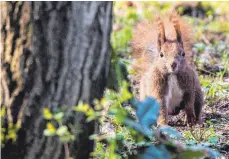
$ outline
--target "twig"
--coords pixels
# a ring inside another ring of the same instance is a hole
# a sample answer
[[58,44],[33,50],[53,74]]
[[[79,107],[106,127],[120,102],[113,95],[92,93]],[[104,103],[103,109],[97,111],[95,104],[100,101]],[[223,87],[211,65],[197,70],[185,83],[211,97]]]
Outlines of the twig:
[[216,74],[204,69],[198,68],[197,69],[198,71],[202,71],[209,74],[216,75]]
[[65,154],[65,158],[68,159],[70,156],[69,148],[67,143],[65,143],[64,146]]
[[229,104],[229,102],[227,102],[225,103],[220,105],[218,108],[219,110],[222,106],[223,107]]
[[207,39],[205,35],[202,35],[202,40],[208,45],[210,45],[211,44],[209,40]]

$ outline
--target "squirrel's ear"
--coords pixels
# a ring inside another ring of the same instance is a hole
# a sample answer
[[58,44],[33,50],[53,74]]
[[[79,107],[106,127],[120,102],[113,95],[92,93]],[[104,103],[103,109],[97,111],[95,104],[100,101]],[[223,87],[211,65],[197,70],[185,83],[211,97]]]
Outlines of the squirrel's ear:
[[158,45],[157,43],[158,47],[159,52],[161,50],[161,46],[165,41],[165,33],[164,26],[163,22],[160,17],[157,16],[156,19],[157,28],[158,36],[158,43],[157,41]]
[[183,47],[183,43],[180,29],[179,19],[178,15],[175,10],[173,11],[172,12],[172,13],[170,17],[170,21],[172,22],[176,32],[177,40],[178,42],[182,44]]

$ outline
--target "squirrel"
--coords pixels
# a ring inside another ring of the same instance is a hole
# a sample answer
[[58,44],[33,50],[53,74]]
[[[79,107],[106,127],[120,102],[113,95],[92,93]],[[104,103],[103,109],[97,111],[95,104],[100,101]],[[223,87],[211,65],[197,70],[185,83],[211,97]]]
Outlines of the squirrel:
[[195,70],[193,59],[193,54],[192,49],[193,39],[192,30],[189,24],[174,11],[169,16],[169,14],[162,19],[157,16],[155,22],[155,24],[147,21],[142,21],[136,26],[132,41],[133,58],[137,61],[133,64],[133,68],[139,76],[140,90],[140,100],[143,100],[147,96],[153,96],[160,104],[160,114],[156,125],[164,125],[168,124],[168,115],[178,115],[181,109],[185,109],[186,118],[185,122],[190,126],[197,124],[201,124],[201,114],[204,101],[203,100],[203,94],[198,76]]

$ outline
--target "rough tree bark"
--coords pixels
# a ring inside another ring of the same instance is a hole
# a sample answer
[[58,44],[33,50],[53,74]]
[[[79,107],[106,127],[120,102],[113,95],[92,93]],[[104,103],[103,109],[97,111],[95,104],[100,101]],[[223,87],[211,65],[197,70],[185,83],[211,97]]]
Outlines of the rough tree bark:
[[74,143],[69,144],[70,156],[81,159],[89,158],[89,154],[93,149],[93,141],[89,140],[88,136],[94,133],[95,127],[93,122],[86,124],[83,114],[73,112],[72,107],[76,105],[81,100],[91,104],[94,98],[101,98],[105,86],[110,60],[110,43],[109,39],[111,31],[112,15],[112,2],[1,2],[1,34],[2,46],[1,61],[1,105],[6,107],[6,116],[3,122],[7,133],[7,126],[11,123],[17,124],[20,128],[17,134],[17,139],[15,143],[11,141],[6,142],[2,152],[2,157],[9,159],[33,159],[37,158],[52,159],[61,159],[65,158],[65,153],[63,144],[59,141],[58,137],[44,137],[43,132],[46,126],[46,122],[42,115],[44,106],[54,110],[64,105],[68,105],[67,120],[74,125],[82,124],[83,133],[79,134]]

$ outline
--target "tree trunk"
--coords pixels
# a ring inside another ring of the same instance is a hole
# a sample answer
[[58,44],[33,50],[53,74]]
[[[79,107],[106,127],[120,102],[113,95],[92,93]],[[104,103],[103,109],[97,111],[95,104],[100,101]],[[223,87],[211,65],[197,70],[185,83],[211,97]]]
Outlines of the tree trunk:
[[62,159],[66,156],[63,143],[60,142],[58,137],[47,137],[42,134],[46,126],[46,121],[43,117],[43,108],[48,108],[53,111],[64,105],[68,106],[65,121],[76,126],[81,125],[83,132],[79,134],[74,142],[69,144],[70,156],[80,159],[84,159],[89,158],[89,154],[93,149],[93,142],[87,138],[94,133],[95,127],[94,122],[86,123],[84,114],[72,112],[72,107],[78,104],[79,100],[92,104],[93,99],[102,97],[105,86],[110,60],[110,37],[112,22],[112,2],[1,2],[1,17],[2,21],[1,28],[2,39],[1,70],[1,106],[6,107],[6,113],[5,117],[2,121],[6,130],[5,135],[9,130],[9,123],[15,123],[19,128],[16,143],[11,140],[7,140],[2,150],[2,157],[8,159],[33,159],[37,158],[50,159]]

